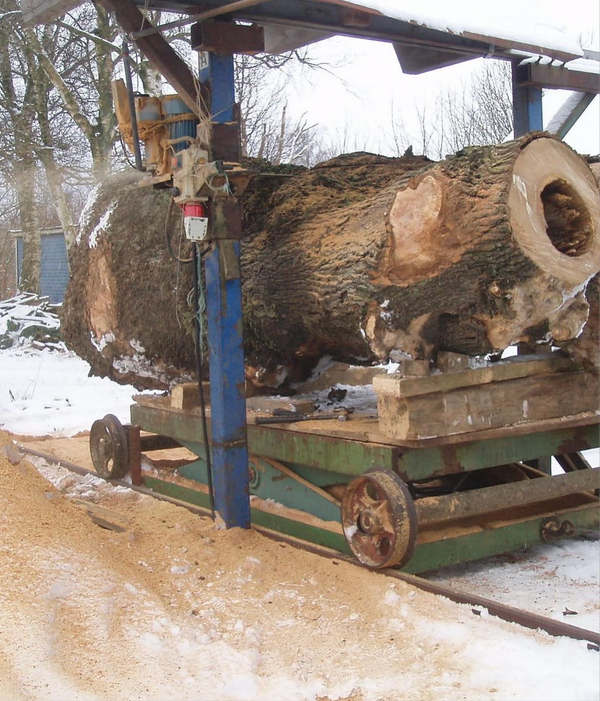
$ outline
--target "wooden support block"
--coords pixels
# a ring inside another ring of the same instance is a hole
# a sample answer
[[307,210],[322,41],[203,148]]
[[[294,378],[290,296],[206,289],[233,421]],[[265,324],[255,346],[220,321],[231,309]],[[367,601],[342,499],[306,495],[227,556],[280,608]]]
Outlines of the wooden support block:
[[[445,392],[464,387],[476,386],[493,382],[506,380],[559,371],[572,370],[577,368],[576,364],[570,359],[557,356],[542,357],[532,356],[521,356],[505,361],[489,364],[484,367],[467,370],[460,372],[442,373],[426,376],[412,376],[386,375],[379,375],[373,381],[375,392],[397,397],[406,397],[437,392]],[[414,363],[420,361],[410,361]]]
[[439,352],[437,359],[436,366],[439,371],[443,373],[452,373],[469,370],[473,359],[469,356],[462,354],[447,352]]
[[190,29],[190,40],[192,49],[199,51],[208,51],[224,55],[235,53],[239,54],[254,55],[264,51],[264,27],[255,24],[249,25],[241,25],[228,22],[212,21],[205,21],[193,24]]
[[408,359],[402,361],[399,370],[399,374],[406,377],[424,377],[430,374],[429,360],[416,360]]
[[[407,393],[403,393],[403,378],[396,379],[396,384],[384,378],[377,378],[379,428],[384,435],[398,440],[440,437],[557,418],[598,410],[599,398],[597,382],[588,374],[582,371],[548,373],[508,379],[503,376],[512,374],[506,370],[496,379],[493,373],[489,376],[482,376],[479,370],[468,371],[483,377],[483,383],[450,388],[445,391],[439,391],[440,386],[431,386],[428,393],[419,393],[409,384]],[[467,373],[458,373],[439,377],[454,378]],[[426,383],[435,378],[418,378]]]
[[[185,410],[189,410],[194,408],[200,404],[198,386],[196,382],[178,384],[171,390],[171,407],[176,409]],[[203,382],[205,400],[208,405],[210,402],[210,387],[208,382]]]

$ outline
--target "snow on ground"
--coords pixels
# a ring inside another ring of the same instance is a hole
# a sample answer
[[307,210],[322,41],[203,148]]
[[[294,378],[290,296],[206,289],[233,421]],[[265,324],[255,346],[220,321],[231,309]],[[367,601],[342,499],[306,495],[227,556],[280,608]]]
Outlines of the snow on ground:
[[70,436],[84,430],[89,430],[94,420],[101,418],[108,413],[114,414],[123,422],[129,421],[129,409],[133,395],[138,393],[134,387],[118,385],[108,379],[89,376],[90,365],[73,353],[64,351],[25,347],[7,349],[0,352],[0,428],[17,434],[34,435]]
[[[5,461],[0,486],[0,660],[0,698],[15,699],[110,699],[237,700],[347,699],[355,701],[514,699],[524,701],[598,700],[600,655],[583,642],[532,632],[424,593],[344,563],[333,564],[306,553],[289,552],[255,534],[216,531],[211,522],[169,505],[40,464],[44,488],[21,465],[11,468]],[[89,366],[71,353],[20,348],[0,351],[0,428],[22,435],[74,435],[108,412],[126,421],[134,389],[88,376]],[[583,627],[598,628],[598,541],[567,541],[437,572],[433,579]],[[96,503],[123,514],[129,521],[126,533],[104,532],[72,511],[70,498],[88,498],[93,489]],[[22,495],[24,484],[32,484],[31,502]],[[18,468],[12,492],[5,491]],[[62,522],[52,510],[60,507]]]

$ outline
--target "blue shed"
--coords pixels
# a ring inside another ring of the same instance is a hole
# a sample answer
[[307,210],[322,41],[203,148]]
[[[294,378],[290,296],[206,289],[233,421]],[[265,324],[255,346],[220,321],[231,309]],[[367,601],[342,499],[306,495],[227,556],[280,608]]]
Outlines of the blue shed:
[[[60,228],[54,228],[41,230],[41,259],[40,282],[40,295],[49,297],[51,303],[55,304],[63,302],[69,278],[67,251],[64,235]],[[23,241],[21,235],[16,234],[17,284],[20,279],[23,259]]]

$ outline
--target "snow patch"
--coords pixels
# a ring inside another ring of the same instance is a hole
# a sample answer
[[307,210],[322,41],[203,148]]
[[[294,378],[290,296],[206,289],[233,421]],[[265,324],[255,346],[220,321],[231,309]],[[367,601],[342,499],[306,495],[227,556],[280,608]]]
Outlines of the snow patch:
[[102,215],[98,223],[90,233],[88,239],[88,244],[91,249],[97,247],[99,237],[106,231],[111,217],[117,205],[117,201],[113,201]]

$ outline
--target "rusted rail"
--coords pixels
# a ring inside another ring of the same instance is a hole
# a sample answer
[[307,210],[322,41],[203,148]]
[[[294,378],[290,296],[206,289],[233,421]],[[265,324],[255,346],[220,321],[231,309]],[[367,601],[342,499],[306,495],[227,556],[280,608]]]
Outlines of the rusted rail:
[[[419,576],[407,574],[393,569],[372,570],[378,574],[403,581],[424,591],[442,596],[455,602],[485,609],[492,615],[506,621],[516,623],[526,628],[542,630],[553,636],[562,636],[584,641],[600,647],[600,632],[589,630],[531,612],[504,604],[473,593],[460,591],[431,581]],[[253,526],[260,533],[270,538],[327,558],[346,562],[357,567],[363,567],[358,562],[338,552],[277,533],[261,527]],[[116,486],[122,486],[143,494],[183,507],[196,514],[210,517],[210,510],[202,508],[156,492],[143,486],[138,486],[124,480],[104,480]],[[23,453],[38,457],[83,476],[91,475],[103,479],[96,472],[48,454],[28,448],[18,443],[19,450]]]

